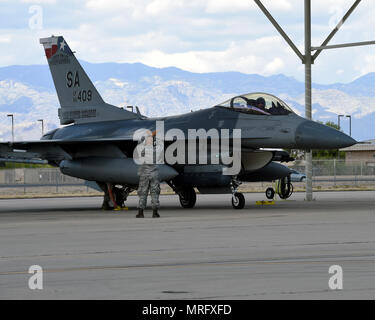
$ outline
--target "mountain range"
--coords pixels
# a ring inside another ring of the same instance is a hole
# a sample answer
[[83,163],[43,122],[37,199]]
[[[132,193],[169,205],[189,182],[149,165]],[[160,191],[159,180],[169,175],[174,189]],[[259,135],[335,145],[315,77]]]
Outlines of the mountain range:
[[[194,73],[173,67],[163,68],[155,68],[139,63],[99,63],[95,64],[80,61],[106,102],[123,108],[129,105],[138,106],[142,114],[149,116],[158,116],[173,115],[210,107],[236,95],[252,92],[266,92],[281,97],[297,114],[304,115],[304,83],[281,74],[267,77],[255,74],[247,74],[236,72]],[[52,79],[47,65],[29,65],[27,66],[10,66],[0,68],[0,139],[4,141],[11,140],[11,123],[8,114],[14,114],[16,140],[32,140],[39,139],[41,135],[41,127],[39,119],[43,119],[46,129],[50,130],[59,126],[57,111],[59,105]],[[331,121],[337,123],[338,114],[352,115],[352,136],[358,140],[374,139],[373,124],[375,120],[375,73],[369,73],[349,83],[337,83],[329,85],[313,84],[313,119],[324,122]],[[341,118],[341,127],[344,132],[349,133],[349,118]]]

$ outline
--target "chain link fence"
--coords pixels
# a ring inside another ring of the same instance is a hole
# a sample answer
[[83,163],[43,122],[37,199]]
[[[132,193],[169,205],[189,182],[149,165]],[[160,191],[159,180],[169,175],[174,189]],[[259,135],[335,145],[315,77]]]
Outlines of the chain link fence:
[[28,193],[33,194],[60,194],[93,193],[98,192],[85,185],[85,181],[80,179],[63,175],[58,168],[17,168],[13,169],[6,169],[0,170],[0,195],[20,194],[24,194]]
[[[63,175],[58,168],[17,168],[13,169],[6,169],[0,170],[0,196],[31,194],[42,195],[55,194],[101,194],[100,192],[93,189],[86,185],[84,180]],[[327,160],[313,160],[313,185],[315,189],[346,188],[356,188],[360,187],[369,188],[375,188],[375,164],[368,163],[363,161]],[[255,191],[262,191],[270,183],[264,182],[262,183],[249,183],[243,184],[244,190]],[[301,173],[305,173],[305,166],[304,161],[295,161],[290,168],[296,170]],[[293,182],[297,189],[303,189],[305,184],[302,182]]]
[[[334,160],[313,160],[313,186],[318,188],[321,187],[338,187],[358,187],[375,186],[375,163],[370,163],[366,161],[349,161],[332,159]],[[291,168],[300,172],[305,173],[305,165],[304,161],[296,161]]]

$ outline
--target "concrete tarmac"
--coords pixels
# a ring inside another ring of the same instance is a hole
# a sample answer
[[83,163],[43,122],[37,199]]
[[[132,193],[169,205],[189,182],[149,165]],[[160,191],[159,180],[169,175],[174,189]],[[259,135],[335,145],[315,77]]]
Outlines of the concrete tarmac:
[[[357,192],[335,192],[315,193],[316,201],[306,203],[303,192],[293,195],[290,201],[277,201],[275,205],[255,206],[255,200],[265,200],[264,194],[246,194],[246,207],[242,210],[232,210],[230,195],[199,195],[195,209],[181,209],[177,196],[161,196],[161,219],[151,219],[151,210],[146,210],[146,219],[135,219],[137,198],[131,196],[128,202],[129,211],[109,212],[100,210],[102,198],[24,199],[0,200],[0,299],[375,299],[375,191]],[[43,267],[43,290],[30,290],[27,284],[31,275],[27,271],[32,264]],[[328,272],[331,265],[340,265],[343,270],[343,290],[332,291],[327,284],[331,276]]]

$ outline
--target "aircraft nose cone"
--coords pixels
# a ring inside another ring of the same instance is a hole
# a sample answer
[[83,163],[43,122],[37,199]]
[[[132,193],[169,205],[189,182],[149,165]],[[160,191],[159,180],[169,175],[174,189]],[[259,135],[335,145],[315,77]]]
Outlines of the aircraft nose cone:
[[355,144],[357,142],[349,136],[335,129],[319,123],[312,121],[307,120],[299,125],[296,130],[295,136],[297,147],[301,149],[337,149],[347,147]]

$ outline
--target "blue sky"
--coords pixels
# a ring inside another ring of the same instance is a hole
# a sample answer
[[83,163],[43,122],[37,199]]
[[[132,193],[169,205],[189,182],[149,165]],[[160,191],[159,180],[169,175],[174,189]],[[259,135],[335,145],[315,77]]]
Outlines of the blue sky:
[[[237,71],[270,75],[282,73],[303,80],[304,75],[303,66],[295,55],[257,7],[252,0],[83,0],[79,1],[67,0],[0,0],[0,66],[19,64],[46,64],[39,38],[51,35],[63,35],[79,59],[91,62],[140,62],[157,67],[175,66],[192,72]],[[313,69],[313,81],[320,83],[349,82],[362,75],[375,70],[375,45],[366,47],[330,50],[321,54]],[[375,40],[375,1],[364,0],[336,36],[332,43],[339,43]],[[313,45],[319,45],[355,0],[312,0]],[[303,0],[263,0],[264,4],[277,19],[299,48],[303,51]]]

